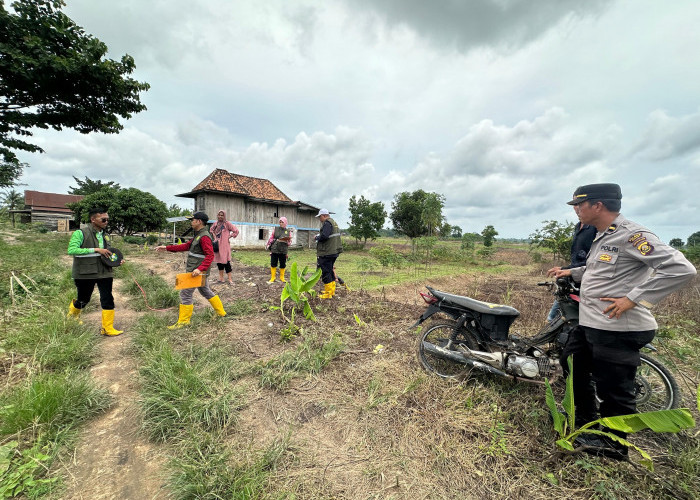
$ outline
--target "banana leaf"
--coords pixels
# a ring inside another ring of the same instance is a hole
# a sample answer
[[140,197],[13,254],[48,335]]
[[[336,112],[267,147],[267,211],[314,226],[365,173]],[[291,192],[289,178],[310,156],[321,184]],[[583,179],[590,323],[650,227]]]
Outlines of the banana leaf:
[[682,409],[677,409],[663,410],[626,415],[602,418],[595,421],[608,428],[628,433],[634,433],[646,429],[650,429],[656,432],[665,432],[676,433],[681,430],[695,427],[695,422],[689,410],[682,407]]
[[304,303],[304,307],[303,312],[305,317],[313,321],[316,321],[316,318],[309,303],[307,298],[303,297],[302,299]]
[[299,282],[299,277],[297,273],[297,262],[293,262],[291,267],[290,274],[290,280],[291,288],[294,290],[299,290],[300,287]]
[[568,356],[567,361],[569,371],[565,381],[566,383],[565,395],[562,401],[562,405],[568,417],[568,428],[573,430],[575,423],[575,405],[574,400],[573,377],[573,356]]
[[558,411],[554,395],[548,380],[545,379],[546,391],[546,403],[549,408],[552,418],[555,431],[563,438],[566,434],[566,429],[565,427],[566,419],[564,415]]
[[313,276],[309,278],[306,282],[305,281],[301,287],[300,293],[301,292],[307,292],[311,290],[313,288],[320,278],[322,273],[320,268],[318,269],[317,269]]

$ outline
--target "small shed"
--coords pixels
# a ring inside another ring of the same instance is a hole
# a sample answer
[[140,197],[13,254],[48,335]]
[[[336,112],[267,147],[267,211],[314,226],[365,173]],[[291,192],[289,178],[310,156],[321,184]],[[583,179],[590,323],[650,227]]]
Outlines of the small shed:
[[225,210],[228,219],[240,229],[240,235],[232,241],[232,246],[264,246],[270,234],[278,224],[279,218],[283,216],[287,218],[289,227],[293,229],[292,246],[315,247],[314,236],[319,230],[319,222],[316,216],[320,208],[290,198],[267,179],[257,178],[231,173],[223,169],[216,169],[189,191],[175,196],[194,199],[194,211],[205,211],[214,221],[219,210]]
[[25,209],[16,212],[21,214],[21,221],[25,223],[29,222],[36,223],[41,223],[51,230],[62,231],[68,231],[79,228],[74,221],[74,213],[65,205],[78,202],[85,197],[81,195],[74,195],[42,192],[30,190],[25,190]]

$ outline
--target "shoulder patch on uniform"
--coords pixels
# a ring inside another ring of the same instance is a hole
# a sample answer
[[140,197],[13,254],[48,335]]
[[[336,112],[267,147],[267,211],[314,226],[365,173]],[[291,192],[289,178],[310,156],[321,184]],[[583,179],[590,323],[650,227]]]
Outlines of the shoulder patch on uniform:
[[605,262],[609,262],[612,260],[612,256],[609,254],[602,254],[598,256],[598,260],[601,261]]
[[636,245],[637,250],[643,255],[645,256],[650,254],[653,253],[654,248],[645,238],[637,244]]
[[607,234],[611,234],[615,232],[617,230],[618,226],[617,224],[611,224],[605,232]]
[[644,233],[638,232],[636,232],[629,237],[628,242],[632,243],[634,245],[642,241],[646,241],[646,239],[643,234]]

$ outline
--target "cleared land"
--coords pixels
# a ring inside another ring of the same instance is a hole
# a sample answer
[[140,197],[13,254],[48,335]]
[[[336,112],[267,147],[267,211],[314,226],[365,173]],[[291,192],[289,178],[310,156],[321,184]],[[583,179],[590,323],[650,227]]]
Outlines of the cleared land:
[[[99,309],[90,304],[81,329],[94,338],[97,354],[87,368],[98,385],[112,393],[111,406],[77,429],[75,439],[56,453],[47,476],[64,478],[51,494],[65,498],[282,498],[318,499],[417,498],[698,498],[700,443],[696,430],[675,435],[638,434],[631,439],[654,457],[654,473],[634,464],[583,455],[557,456],[542,388],[479,376],[457,385],[424,374],[415,358],[416,333],[409,328],[425,307],[417,293],[426,284],[491,302],[509,303],[523,313],[512,329],[528,336],[539,329],[552,298],[535,285],[550,264],[529,254],[526,247],[504,246],[488,259],[459,255],[459,246],[442,244],[450,250],[429,264],[408,262],[384,268],[365,251],[345,252],[336,267],[353,291],[340,288],[333,301],[312,300],[318,322],[296,318],[304,333],[286,342],[279,333],[286,325],[278,309],[281,284],[267,285],[267,252],[235,252],[234,286],[219,285],[217,289],[230,316],[216,319],[205,300],[196,305],[192,326],[174,332],[164,328],[176,319],[176,309],[148,311],[133,278],[144,288],[151,308],[165,309],[178,303],[170,288],[184,261],[179,254],[155,254],[152,250],[125,246],[129,263],[118,275],[117,325],[127,333],[115,339],[97,338]],[[655,311],[662,327],[656,342],[660,357],[673,370],[697,421],[695,389],[700,382],[700,294],[698,282],[669,298]],[[22,387],[35,371],[43,370],[29,347],[16,348],[8,331],[27,324],[33,315],[14,315],[15,307],[39,311],[48,307],[38,301],[6,307],[3,328],[4,397]],[[61,300],[48,306],[59,312],[70,290],[64,257],[52,264],[64,280]],[[36,242],[22,237],[2,244],[3,253]],[[313,252],[293,252],[300,267],[315,264]],[[409,246],[398,239],[392,244],[396,252],[409,252]],[[24,430],[27,445],[36,434]]]

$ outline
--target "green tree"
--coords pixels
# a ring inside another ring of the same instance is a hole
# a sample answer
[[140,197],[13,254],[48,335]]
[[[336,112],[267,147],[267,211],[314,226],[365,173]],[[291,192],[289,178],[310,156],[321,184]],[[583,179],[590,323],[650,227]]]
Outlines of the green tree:
[[687,247],[691,247],[700,246],[700,231],[698,231],[689,236],[687,240],[686,245]]
[[482,230],[481,234],[483,237],[483,245],[487,247],[493,246],[494,237],[498,235],[498,233],[492,225],[488,225]]
[[427,229],[427,234],[432,237],[436,229],[439,229],[443,220],[442,209],[444,206],[444,196],[440,194],[430,192],[426,194],[423,204],[422,216],[422,220]]
[[390,216],[395,231],[410,238],[412,242],[412,249],[415,250],[415,238],[426,235],[439,226],[443,219],[442,210],[444,203],[444,197],[436,193],[429,193],[420,189],[413,192],[404,192],[396,194],[392,203],[392,212]]
[[440,226],[438,230],[439,234],[442,239],[450,238],[452,234],[452,225],[446,222],[443,222]]
[[354,194],[349,201],[350,221],[349,234],[357,240],[363,239],[365,245],[368,239],[376,239],[385,222],[387,215],[382,202],[376,202],[372,203],[362,196],[357,200]]
[[106,187],[110,187],[119,189],[120,185],[114,181],[104,182],[100,180],[94,181],[86,176],[84,181],[81,180],[74,176],[73,177],[78,185],[78,187],[69,186],[69,194],[78,195],[87,195],[95,193]]
[[108,229],[112,232],[122,235],[130,235],[140,231],[147,231],[160,229],[164,226],[168,211],[167,205],[151,194],[134,188],[121,189],[110,187],[106,187],[98,192],[88,195],[79,202],[67,205],[76,214],[76,222],[87,222],[89,218],[89,210],[94,207],[103,207],[109,212],[110,220]]
[[460,239],[462,236],[463,231],[461,227],[456,225],[452,226],[452,230],[451,237],[456,239]]
[[[2,206],[3,210],[11,211],[24,208],[24,195],[13,189],[4,193],[2,199]],[[15,225],[15,214],[11,213],[10,215],[12,222],[13,228]]]
[[104,58],[108,47],[98,39],[87,33],[60,10],[66,4],[61,0],[19,0],[11,3],[12,10],[5,9],[5,2],[0,0],[0,186],[13,186],[26,164],[20,162],[14,151],[43,152],[41,147],[23,140],[33,135],[33,128],[74,129],[82,133],[96,132],[117,133],[123,128],[118,117],[127,119],[146,108],[139,100],[139,93],[147,90],[149,85],[127,77],[136,68],[132,56],[125,55],[118,61]]
[[561,223],[555,220],[543,221],[544,225],[529,236],[530,241],[530,245],[534,245],[540,248],[545,248],[552,252],[553,259],[560,257],[568,260],[571,250],[572,241],[575,227],[575,224],[567,222]]
[[670,240],[669,244],[674,248],[679,249],[683,247],[683,240],[682,240],[679,238],[674,238]]
[[427,233],[422,217],[423,209],[423,203],[427,194],[424,190],[419,190],[412,192],[402,192],[395,195],[390,216],[395,231],[400,234],[406,236],[412,240]]

